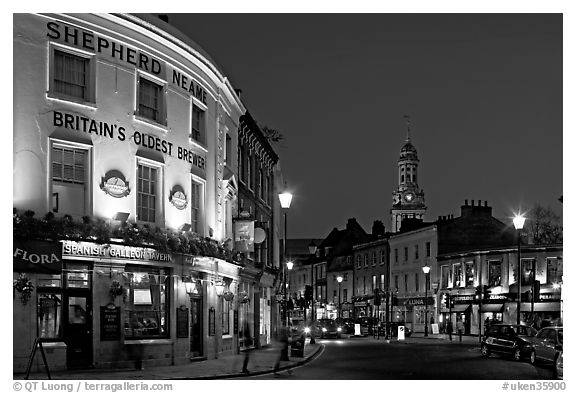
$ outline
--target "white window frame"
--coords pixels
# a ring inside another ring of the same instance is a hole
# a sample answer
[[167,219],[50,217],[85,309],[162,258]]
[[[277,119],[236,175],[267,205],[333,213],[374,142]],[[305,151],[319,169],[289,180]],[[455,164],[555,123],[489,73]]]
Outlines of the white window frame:
[[[46,96],[51,99],[71,102],[82,106],[95,107],[96,99],[96,64],[95,55],[92,53],[70,48],[59,44],[51,43],[49,47],[49,66],[47,72],[47,91]],[[88,76],[86,97],[82,99],[78,97],[69,95],[55,91],[54,76],[55,78],[55,52],[57,51],[88,60],[88,65],[87,70]]]
[[[166,102],[167,86],[166,81],[162,80],[147,73],[138,71],[135,75],[135,94],[134,119],[152,125],[164,131],[167,131],[167,107]],[[158,85],[160,89],[158,109],[157,108],[158,113],[157,120],[152,119],[144,116],[140,113],[140,88],[142,79],[144,79],[148,82]]]
[[[163,170],[164,164],[159,162],[141,157],[137,157],[135,168],[135,177],[136,181],[135,190],[136,194],[134,199],[135,209],[136,221],[143,224],[148,224],[161,225],[164,214],[164,205],[163,201],[164,189],[163,183],[164,175]],[[138,213],[139,212],[138,199],[138,166],[141,165],[156,169],[157,173],[156,190],[155,222],[141,220]]]
[[198,231],[196,232],[199,236],[204,237],[206,232],[206,217],[205,213],[206,199],[206,180],[198,176],[191,174],[191,181],[189,190],[190,194],[190,214],[189,214],[191,225],[192,223],[192,207],[193,203],[192,199],[193,195],[192,190],[192,186],[194,183],[198,184],[200,189],[199,208],[199,216]]
[[[86,159],[85,180],[84,184],[85,188],[85,208],[84,214],[89,215],[92,211],[92,195],[90,191],[92,188],[92,182],[93,178],[92,173],[93,164],[92,159],[92,146],[85,144],[50,138],[49,141],[49,152],[47,156],[49,169],[47,178],[48,184],[47,205],[48,211],[52,211],[54,205],[53,200],[53,184],[52,161],[52,155],[53,147],[76,149],[86,151]],[[57,212],[61,214],[66,212]]]

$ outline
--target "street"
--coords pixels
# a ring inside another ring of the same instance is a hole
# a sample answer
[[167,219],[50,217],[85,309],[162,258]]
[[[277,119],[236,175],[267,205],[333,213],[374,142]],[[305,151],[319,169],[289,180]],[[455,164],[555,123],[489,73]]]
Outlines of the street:
[[269,374],[253,378],[256,379],[284,378],[292,380],[327,380],[331,379],[348,380],[360,379],[411,380],[449,380],[466,379],[489,380],[499,379],[512,380],[553,380],[552,367],[541,365],[534,367],[526,361],[516,362],[505,356],[493,355],[487,359],[481,357],[478,344],[453,342],[437,339],[411,338],[403,342],[393,341],[389,343],[371,338],[347,338],[345,339],[321,340],[316,341],[325,345],[324,351],[316,358],[304,366],[295,368],[291,374],[285,371],[279,375]]

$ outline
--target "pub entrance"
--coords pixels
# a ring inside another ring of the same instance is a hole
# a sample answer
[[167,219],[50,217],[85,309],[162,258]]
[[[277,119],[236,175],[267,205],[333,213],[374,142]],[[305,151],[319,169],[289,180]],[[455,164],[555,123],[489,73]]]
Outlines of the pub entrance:
[[202,298],[198,296],[191,295],[190,298],[191,303],[190,314],[190,357],[193,358],[202,356]]
[[92,310],[90,296],[77,294],[64,297],[65,307],[64,326],[65,340],[67,347],[67,366],[69,369],[76,368],[84,368],[92,366]]

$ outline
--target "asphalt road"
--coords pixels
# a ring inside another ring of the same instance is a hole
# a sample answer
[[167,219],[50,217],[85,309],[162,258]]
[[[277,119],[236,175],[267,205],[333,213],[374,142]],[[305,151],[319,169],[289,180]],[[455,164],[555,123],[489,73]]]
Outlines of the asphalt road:
[[404,342],[395,342],[387,343],[383,340],[378,341],[370,338],[350,338],[346,339],[317,340],[325,345],[323,352],[312,361],[303,366],[293,369],[291,374],[285,371],[278,376],[271,374],[255,377],[253,379],[276,379],[281,378],[293,380],[438,380],[554,380],[552,367],[541,365],[534,367],[526,361],[516,362],[505,356],[493,355],[487,359],[482,357],[477,344],[449,342],[443,340],[411,338]]

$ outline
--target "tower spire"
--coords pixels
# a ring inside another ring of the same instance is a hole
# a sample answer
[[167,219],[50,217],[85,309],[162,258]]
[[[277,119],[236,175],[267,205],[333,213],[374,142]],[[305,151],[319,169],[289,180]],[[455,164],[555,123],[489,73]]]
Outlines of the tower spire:
[[410,142],[411,141],[410,134],[410,124],[411,126],[410,120],[410,116],[408,115],[404,115],[404,118],[406,122],[407,130],[406,138],[406,142]]

